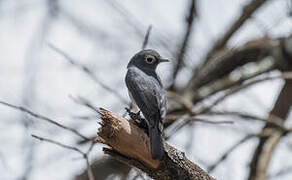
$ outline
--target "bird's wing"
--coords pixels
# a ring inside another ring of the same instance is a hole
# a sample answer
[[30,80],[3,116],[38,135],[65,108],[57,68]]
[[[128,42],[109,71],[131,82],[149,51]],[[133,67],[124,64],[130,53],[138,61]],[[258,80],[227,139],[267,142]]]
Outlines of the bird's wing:
[[[165,106],[166,100],[164,90],[160,87],[159,82],[155,82],[155,80],[143,77],[143,76],[134,72],[128,71],[126,78],[126,84],[128,88],[129,91],[133,97],[136,103],[142,112],[145,117],[148,121],[153,119],[153,120],[157,118],[162,122],[165,116],[166,109]],[[149,122],[150,126],[154,126],[153,122]]]

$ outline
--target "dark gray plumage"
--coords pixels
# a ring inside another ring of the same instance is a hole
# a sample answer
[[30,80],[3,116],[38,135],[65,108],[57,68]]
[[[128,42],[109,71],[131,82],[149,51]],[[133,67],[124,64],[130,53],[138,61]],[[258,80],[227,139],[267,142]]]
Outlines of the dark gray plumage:
[[163,130],[163,121],[165,117],[166,113],[166,100],[165,91],[159,77],[155,71],[158,64],[162,62],[166,62],[169,60],[162,59],[156,51],[152,50],[143,50],[134,55],[127,66],[128,70],[125,81],[129,92],[130,97],[132,98],[143,114],[148,124],[148,129],[150,140],[151,155],[153,159],[162,160],[164,151],[163,148],[162,132]]

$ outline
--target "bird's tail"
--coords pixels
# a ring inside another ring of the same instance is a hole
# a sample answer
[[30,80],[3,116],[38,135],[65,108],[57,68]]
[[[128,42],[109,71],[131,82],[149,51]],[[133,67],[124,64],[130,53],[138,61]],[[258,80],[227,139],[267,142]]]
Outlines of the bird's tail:
[[163,158],[164,152],[163,145],[162,134],[160,130],[158,125],[149,128],[150,146],[152,159],[157,160],[162,160]]

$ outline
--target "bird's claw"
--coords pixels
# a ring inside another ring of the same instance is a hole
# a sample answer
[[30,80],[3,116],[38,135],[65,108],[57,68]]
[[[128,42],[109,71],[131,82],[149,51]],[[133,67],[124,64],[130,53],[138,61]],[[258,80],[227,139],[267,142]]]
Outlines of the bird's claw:
[[148,126],[146,120],[143,118],[142,118],[140,114],[141,113],[140,109],[137,113],[131,111],[131,109],[127,108],[125,108],[130,117],[137,126],[142,129],[148,134]]

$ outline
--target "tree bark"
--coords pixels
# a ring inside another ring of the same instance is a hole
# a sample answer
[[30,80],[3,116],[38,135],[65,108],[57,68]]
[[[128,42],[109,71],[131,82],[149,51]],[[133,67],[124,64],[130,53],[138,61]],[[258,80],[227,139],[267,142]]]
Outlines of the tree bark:
[[[266,126],[262,129],[262,133],[270,134],[269,136],[260,138],[259,143],[254,153],[250,166],[250,171],[249,175],[248,180],[265,180],[267,175],[267,170],[272,154],[278,143],[285,134],[282,130],[276,127],[272,124],[266,124]],[[292,97],[290,94],[292,91],[292,80],[286,80],[284,85],[272,110],[271,111],[268,119],[273,122],[283,125],[288,115],[292,102]]]
[[164,142],[165,155],[162,161],[152,160],[149,149],[149,138],[146,133],[131,121],[121,117],[116,114],[104,109],[100,108],[101,120],[101,126],[98,131],[98,136],[95,141],[108,145],[111,148],[104,148],[104,152],[110,155],[120,161],[143,171],[150,177],[157,180],[168,180],[173,179],[182,180],[213,180],[215,179],[198,166],[186,158],[184,153],[165,143]]
[[[259,143],[254,152],[251,162],[250,166],[250,170],[248,180],[265,180],[266,178],[268,166],[273,152],[281,138],[287,134],[282,130],[284,129],[280,129],[272,124],[267,123],[263,129],[262,128],[262,133],[268,133],[269,135],[268,137],[264,137],[260,138]],[[292,104],[292,98],[291,94],[292,90],[292,79],[287,79],[282,89],[274,106],[269,115],[268,120],[269,120],[283,126],[288,115]],[[292,58],[291,60],[292,54],[292,36],[287,37],[289,38],[280,39],[279,47],[273,50],[273,55],[276,60],[277,65],[280,71],[291,71],[292,67]]]

